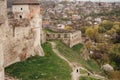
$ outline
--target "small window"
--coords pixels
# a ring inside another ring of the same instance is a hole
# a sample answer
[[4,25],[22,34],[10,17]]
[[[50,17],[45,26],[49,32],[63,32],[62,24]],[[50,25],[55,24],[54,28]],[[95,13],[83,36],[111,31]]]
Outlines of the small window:
[[20,19],[22,19],[22,16],[20,14]]

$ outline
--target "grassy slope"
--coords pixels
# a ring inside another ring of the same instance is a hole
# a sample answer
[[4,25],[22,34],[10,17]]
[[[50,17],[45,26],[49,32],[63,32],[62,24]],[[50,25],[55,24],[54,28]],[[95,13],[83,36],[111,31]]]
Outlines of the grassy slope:
[[19,62],[10,66],[5,69],[5,71],[11,75],[11,76],[19,78],[19,79],[22,78],[22,80],[70,80],[71,76],[70,77],[71,70],[67,63],[65,62],[55,55],[51,48],[50,42],[49,44],[48,42],[42,45],[44,50],[46,54],[46,56],[44,57],[40,57],[38,56],[32,57],[23,62]]
[[56,32],[51,30],[46,28],[46,29],[43,30],[47,33],[58,33]]
[[93,78],[87,77],[80,77],[80,80],[98,80]]
[[83,45],[84,44],[80,44],[80,43],[72,47],[73,50],[79,53],[82,51]]
[[[78,64],[86,68],[91,71],[98,73],[102,73],[101,69],[100,68],[94,60],[85,61],[80,54],[80,52],[79,54],[76,50],[75,52],[74,49],[70,49],[70,48],[59,41],[56,41],[58,50],[62,53],[61,54],[65,56],[68,60],[72,62],[75,62],[80,63]],[[80,47],[81,49],[81,46]]]

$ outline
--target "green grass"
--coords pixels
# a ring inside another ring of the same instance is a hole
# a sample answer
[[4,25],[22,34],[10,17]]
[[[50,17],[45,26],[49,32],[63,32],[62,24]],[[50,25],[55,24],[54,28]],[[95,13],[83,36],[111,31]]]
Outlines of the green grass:
[[[79,53],[73,50],[75,50],[75,49],[71,49],[67,46],[61,42],[60,41],[56,41],[57,47],[57,48],[62,55],[66,57],[69,61],[73,62],[77,62],[78,64],[79,65],[84,67],[91,71],[96,73],[99,74],[104,73],[102,71],[95,61],[91,59],[92,60],[86,61],[85,61],[81,55],[79,54],[81,53]],[[82,47],[81,46],[81,48],[82,48]],[[76,50],[77,50],[78,49],[76,49]]]
[[12,65],[6,68],[5,71],[7,73],[11,76],[16,77],[19,79],[26,80],[70,80],[71,78],[71,74],[70,76],[71,70],[71,69],[67,63],[55,55],[51,48],[50,42],[49,44],[48,42],[42,45],[44,50],[46,54],[46,56],[44,57],[40,57],[38,56],[32,57],[22,62],[19,62]]
[[78,80],[99,80],[97,79],[96,79],[88,77],[80,77],[80,79]]
[[46,28],[46,29],[43,30],[47,33],[58,33],[56,32],[51,30]]
[[83,74],[87,74],[87,71],[80,69],[80,73]]
[[84,45],[80,43],[72,47],[73,50],[79,53],[82,51],[83,46]]

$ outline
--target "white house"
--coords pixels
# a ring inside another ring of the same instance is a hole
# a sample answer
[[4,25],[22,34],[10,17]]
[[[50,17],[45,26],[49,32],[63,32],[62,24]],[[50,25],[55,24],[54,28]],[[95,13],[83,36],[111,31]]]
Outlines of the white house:
[[100,23],[102,22],[102,19],[100,18],[95,18],[94,21]]
[[61,24],[58,24],[57,27],[57,29],[65,29],[65,25]]

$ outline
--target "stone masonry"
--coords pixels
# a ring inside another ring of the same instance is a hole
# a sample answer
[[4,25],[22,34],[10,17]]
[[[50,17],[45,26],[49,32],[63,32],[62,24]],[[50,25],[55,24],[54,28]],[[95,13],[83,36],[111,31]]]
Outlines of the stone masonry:
[[74,32],[62,33],[47,33],[46,35],[46,39],[49,40],[53,40],[57,39],[62,41],[64,43],[70,47],[70,48],[79,43],[82,43],[82,40],[81,31],[72,31]]
[[[38,9],[34,9],[34,11],[32,10],[33,12],[29,14],[28,18],[19,20],[15,19],[11,20],[9,20],[9,24],[8,26],[7,11],[6,4],[6,0],[0,0],[0,80],[4,80],[4,68],[10,65],[19,61],[22,61],[29,57],[37,55],[44,56],[44,53],[41,47],[41,42],[39,41],[43,39],[41,39],[42,33],[41,35],[42,31],[41,32],[39,31],[43,29],[41,27],[42,23],[41,25],[42,16],[38,14],[40,14],[40,10]],[[41,41],[44,42],[46,41]],[[27,25],[26,23],[27,21]]]
[[0,80],[4,80],[4,51],[3,47],[4,49],[3,45],[5,45],[3,43],[6,38],[5,34],[6,36],[5,32],[5,28],[7,27],[7,21],[6,14],[7,16],[6,11],[6,1],[4,0],[0,0]]

